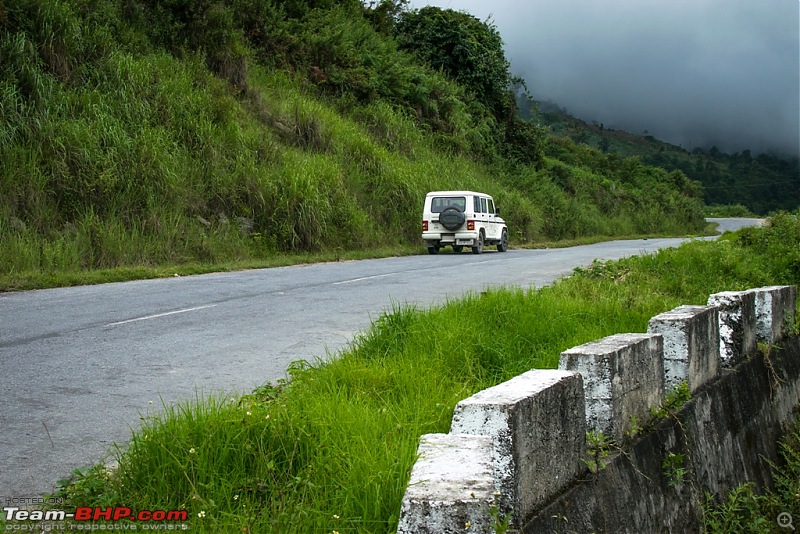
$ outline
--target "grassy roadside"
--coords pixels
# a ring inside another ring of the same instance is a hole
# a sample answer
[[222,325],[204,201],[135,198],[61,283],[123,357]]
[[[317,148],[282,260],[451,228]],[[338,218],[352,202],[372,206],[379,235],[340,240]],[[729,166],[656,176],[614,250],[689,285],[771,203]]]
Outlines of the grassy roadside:
[[[349,261],[397,256],[406,256],[426,253],[425,247],[421,246],[399,245],[355,251],[342,249],[313,253],[281,254],[261,259],[252,259],[219,263],[199,263],[153,266],[122,267],[90,270],[52,270],[44,272],[35,271],[0,273],[0,292],[17,291],[98,284],[136,280],[257,269],[326,262]],[[686,237],[681,235],[661,234],[647,234],[649,235],[593,236],[555,241],[547,241],[515,246],[515,248],[561,248],[617,240],[674,237]],[[709,223],[701,235],[715,235],[717,224]]]
[[505,289],[470,295],[439,308],[424,311],[400,307],[382,316],[334,360],[323,362],[297,362],[289,371],[292,380],[266,385],[241,398],[198,398],[148,414],[128,445],[119,448],[113,455],[120,468],[110,472],[100,465],[77,473],[59,492],[71,506],[126,506],[136,509],[187,509],[193,532],[386,532],[395,529],[400,505],[420,434],[447,431],[456,401],[534,367],[554,367],[562,350],[612,333],[645,331],[649,317],[681,304],[704,303],[709,293],[775,284],[800,283],[800,220],[797,215],[779,215],[766,228],[750,229],[711,242],[699,241],[652,255],[593,265],[552,286],[538,289]]
[[0,273],[0,291],[15,291],[98,284],[136,280],[246,270],[340,261],[352,261],[365,259],[418,254],[422,252],[421,247],[397,246],[361,251],[336,250],[316,253],[283,254],[261,259],[253,259],[215,263],[198,263],[152,266],[122,267],[82,271],[77,270],[42,272],[28,271],[24,273]]

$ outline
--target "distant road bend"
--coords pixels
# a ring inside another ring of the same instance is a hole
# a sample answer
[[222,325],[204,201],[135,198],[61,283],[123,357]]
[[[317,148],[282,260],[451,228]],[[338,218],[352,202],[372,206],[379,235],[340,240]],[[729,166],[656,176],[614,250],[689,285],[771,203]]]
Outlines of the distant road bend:
[[[68,288],[0,294],[0,350],[2,410],[0,416],[0,499],[37,496],[54,490],[54,482],[77,467],[94,464],[107,454],[112,443],[125,443],[144,412],[201,394],[244,393],[263,383],[283,377],[290,361],[322,357],[340,350],[359,332],[395,303],[428,307],[469,292],[496,286],[542,286],[596,259],[610,260],[679,245],[684,239],[652,239],[611,242],[565,249],[489,251],[481,255],[445,254],[320,264]],[[756,224],[753,219],[719,219],[721,231]]]

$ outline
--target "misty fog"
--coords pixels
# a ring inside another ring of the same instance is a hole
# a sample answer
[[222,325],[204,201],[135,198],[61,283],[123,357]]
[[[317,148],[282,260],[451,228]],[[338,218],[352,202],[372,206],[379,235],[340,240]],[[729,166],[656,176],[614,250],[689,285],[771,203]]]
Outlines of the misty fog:
[[800,2],[796,0],[571,0],[493,1],[463,0],[415,1],[410,6],[415,9],[430,5],[469,12],[481,20],[491,20],[503,38],[512,73],[524,78],[535,100],[556,102],[578,118],[641,134],[645,130],[655,137],[687,148],[716,146],[729,154],[749,148],[753,153],[770,152],[788,157],[800,155]]

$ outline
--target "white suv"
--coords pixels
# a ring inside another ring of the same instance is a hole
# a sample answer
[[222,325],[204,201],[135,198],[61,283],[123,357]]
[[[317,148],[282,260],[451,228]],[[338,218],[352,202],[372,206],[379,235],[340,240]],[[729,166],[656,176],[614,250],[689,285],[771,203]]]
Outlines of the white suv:
[[499,215],[499,209],[490,195],[469,191],[435,191],[427,193],[424,205],[422,227],[422,238],[426,243],[430,254],[436,254],[444,246],[451,245],[455,252],[461,252],[464,246],[470,246],[473,253],[478,254],[483,252],[484,245],[496,245],[499,252],[505,252],[508,247],[508,230],[505,222]]

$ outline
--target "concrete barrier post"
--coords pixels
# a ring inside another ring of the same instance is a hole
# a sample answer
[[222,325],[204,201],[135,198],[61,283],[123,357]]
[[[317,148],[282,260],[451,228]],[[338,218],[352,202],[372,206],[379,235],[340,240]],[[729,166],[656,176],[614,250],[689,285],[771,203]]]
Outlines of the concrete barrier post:
[[794,325],[796,312],[797,298],[797,286],[769,286],[751,290],[755,295],[756,333],[757,340],[769,343],[776,343],[784,339],[786,331]]
[[487,534],[492,532],[490,510],[495,501],[494,468],[492,457],[492,440],[490,436],[446,434],[428,434],[421,437],[418,454],[401,506],[398,534],[452,534],[465,532]]
[[501,513],[510,515],[510,525],[519,526],[531,514],[574,480],[583,469],[582,460],[585,454],[585,426],[583,382],[580,373],[560,370],[532,370],[503,383],[480,392],[458,403],[455,409],[451,429],[451,433],[486,435],[492,437],[495,468],[495,485],[499,492],[499,508]]
[[708,305],[715,306],[719,311],[720,351],[720,357],[723,368],[733,367],[756,349],[756,333],[755,294],[751,291],[729,291],[714,294],[709,296]]
[[719,376],[719,322],[717,309],[712,306],[687,306],[678,307],[670,311],[657,315],[649,321],[648,332],[663,335],[665,390],[670,391],[685,380],[693,394],[705,383]]
[[567,350],[560,355],[559,369],[581,372],[583,378],[585,395],[587,428],[602,432],[606,437],[621,442],[630,428],[633,418],[643,421],[649,419],[651,406],[660,406],[664,400],[663,337],[659,334],[618,334]]

